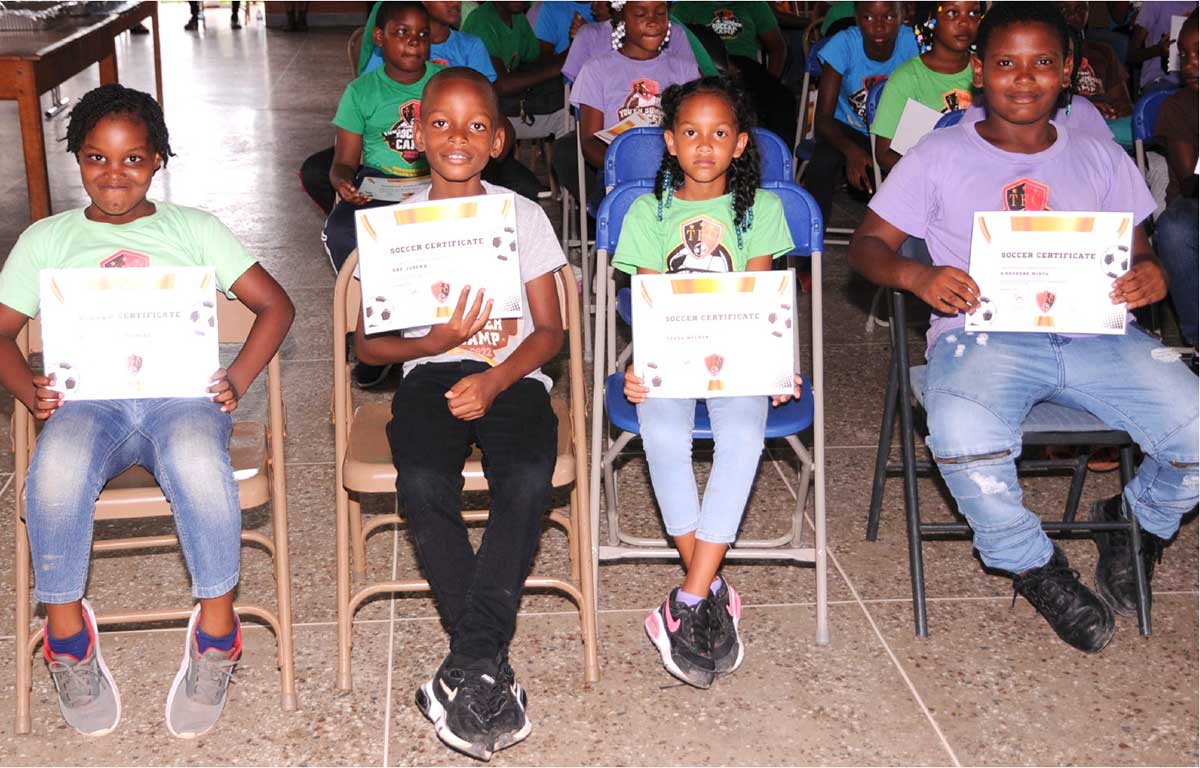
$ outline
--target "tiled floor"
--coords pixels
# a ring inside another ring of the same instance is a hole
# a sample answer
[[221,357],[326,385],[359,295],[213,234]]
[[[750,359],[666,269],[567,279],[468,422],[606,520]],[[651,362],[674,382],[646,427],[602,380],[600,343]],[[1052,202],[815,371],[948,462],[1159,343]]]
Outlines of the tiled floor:
[[[670,565],[614,565],[601,568],[601,683],[582,688],[579,624],[566,600],[539,595],[526,598],[512,654],[529,693],[535,729],[528,742],[495,758],[500,764],[1107,764],[1196,765],[1197,761],[1197,525],[1189,521],[1155,577],[1154,636],[1145,639],[1126,621],[1105,653],[1087,658],[1060,643],[1023,600],[1010,609],[1010,582],[984,573],[964,541],[926,545],[931,637],[914,637],[899,484],[888,488],[879,542],[866,543],[863,532],[888,346],[885,332],[863,332],[871,288],[850,275],[838,246],[827,253],[828,486],[832,645],[814,645],[813,570],[769,565],[731,565],[726,574],[745,594],[745,668],[705,693],[672,684],[642,635],[641,618],[679,575]],[[44,667],[35,666],[32,736],[13,734],[13,537],[0,536],[0,764],[465,764],[471,761],[444,750],[412,703],[414,688],[436,667],[445,639],[428,599],[377,600],[364,607],[355,628],[353,692],[334,690],[332,438],[329,420],[331,274],[318,242],[322,218],[295,183],[299,162],[331,140],[329,118],[346,79],[345,30],[287,36],[254,26],[233,34],[221,12],[202,36],[182,33],[182,5],[164,7],[166,106],[176,156],[155,184],[155,196],[212,210],[226,221],[292,294],[301,312],[284,349],[289,422],[287,473],[295,593],[297,678],[302,710],[291,714],[279,710],[271,634],[260,628],[246,630],[247,653],[220,729],[195,743],[172,740],[162,723],[163,703],[183,637],[177,628],[106,633],[104,646],[127,707],[116,734],[86,742],[60,722]],[[179,599],[187,592],[187,575],[177,554],[104,558],[94,563],[89,595],[100,608],[136,608],[150,598]],[[747,524],[757,529],[783,524],[790,505],[790,469],[776,448],[761,469]],[[0,157],[0,250],[7,251],[28,220],[20,154],[13,149]],[[374,574],[416,568],[408,540],[385,531],[373,539],[369,556]],[[54,209],[61,210],[84,203],[73,160],[51,141]],[[149,39],[122,39],[118,45],[124,82],[150,90]],[[624,500],[646,526],[654,525],[644,467],[634,460],[623,479]],[[1031,507],[1055,515],[1066,482],[1045,477],[1025,484]],[[270,593],[265,557],[246,550],[242,594],[248,597]],[[1089,582],[1096,555],[1087,540],[1065,543],[1065,549]],[[539,567],[562,572],[562,535],[549,534],[539,555]],[[13,509],[12,457],[0,452],[0,509]],[[946,517],[950,511],[933,482],[921,481],[926,515]],[[15,107],[0,103],[0,134],[11,148],[19,142]],[[1113,476],[1089,479],[1085,504],[1113,491]],[[97,82],[94,70],[67,82],[63,93],[76,98]],[[45,125],[48,138],[64,136],[62,116]],[[4,445],[12,400],[0,399]]]

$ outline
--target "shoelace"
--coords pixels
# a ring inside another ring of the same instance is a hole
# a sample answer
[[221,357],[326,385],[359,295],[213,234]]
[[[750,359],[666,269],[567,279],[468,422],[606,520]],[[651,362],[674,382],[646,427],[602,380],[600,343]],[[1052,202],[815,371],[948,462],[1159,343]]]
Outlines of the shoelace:
[[459,672],[464,677],[459,689],[468,709],[482,721],[488,721],[498,713],[504,704],[504,686],[487,675],[469,675]]
[[711,652],[712,642],[710,631],[712,620],[712,613],[709,609],[707,603],[701,603],[691,611],[694,620],[689,622],[689,639],[692,646],[699,653],[706,654]]
[[99,666],[82,662],[70,663],[52,659],[48,664],[48,668],[59,690],[63,695],[68,706],[85,705],[91,702],[98,694],[99,686]]
[[[1060,601],[1068,595],[1061,583],[1068,578],[1078,583],[1079,572],[1068,566],[1049,564],[1044,566],[1036,577],[1031,578],[1015,579],[1013,599],[1010,608],[1015,606],[1017,596],[1021,591],[1022,586],[1028,585],[1028,592],[1026,596],[1040,612],[1043,608],[1053,608],[1055,613],[1060,606],[1051,604]],[[1051,589],[1047,590],[1048,585]]]
[[233,676],[238,659],[222,659],[218,660],[205,655],[201,655],[195,666],[196,671],[192,686],[193,698],[198,699],[204,703],[214,705],[219,703],[229,685],[234,682]]

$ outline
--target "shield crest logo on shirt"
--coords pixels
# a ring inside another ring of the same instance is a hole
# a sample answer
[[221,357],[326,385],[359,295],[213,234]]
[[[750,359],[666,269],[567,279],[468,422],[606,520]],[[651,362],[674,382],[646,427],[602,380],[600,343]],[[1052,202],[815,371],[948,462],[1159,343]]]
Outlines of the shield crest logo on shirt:
[[1048,210],[1049,186],[1027,178],[1023,178],[1003,187],[1005,210],[1012,210],[1041,211]]
[[706,259],[712,255],[721,242],[724,228],[722,224],[706,216],[702,216],[684,224],[682,228],[685,244],[692,255],[697,259]]
[[150,258],[146,255],[125,249],[121,249],[99,263],[100,268],[142,268],[150,266]]

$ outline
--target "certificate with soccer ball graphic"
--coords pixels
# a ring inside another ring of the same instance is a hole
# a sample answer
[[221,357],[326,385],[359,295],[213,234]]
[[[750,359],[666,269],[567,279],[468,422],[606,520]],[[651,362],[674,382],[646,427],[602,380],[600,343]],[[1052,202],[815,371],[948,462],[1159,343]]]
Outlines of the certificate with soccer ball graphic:
[[1121,335],[1125,332],[1127,313],[1124,304],[1112,304],[1109,296],[1113,282],[1130,269],[1133,214],[1122,212],[1009,212],[977,212],[974,216],[969,273],[980,288],[980,306],[966,318],[966,331],[1042,332]]
[[485,289],[485,298],[493,300],[492,319],[519,318],[523,311],[522,285],[518,255],[514,194],[510,193],[408,203],[359,211],[356,215],[364,331],[369,334],[443,324],[451,318],[464,285],[472,288],[471,303],[479,289]]
[[40,271],[40,316],[45,374],[55,376],[52,388],[63,393],[65,401],[177,397],[211,397],[207,390],[219,365],[215,278],[212,268],[188,267],[144,268],[44,269]]
[[796,334],[794,272],[782,271],[694,274],[635,275],[632,279],[634,369],[650,390],[648,398],[702,398],[793,394]]

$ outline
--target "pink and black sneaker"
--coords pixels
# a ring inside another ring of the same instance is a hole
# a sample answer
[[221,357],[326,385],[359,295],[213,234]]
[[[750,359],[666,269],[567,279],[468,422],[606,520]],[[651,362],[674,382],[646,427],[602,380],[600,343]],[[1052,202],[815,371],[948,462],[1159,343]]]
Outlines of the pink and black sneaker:
[[688,684],[700,688],[709,688],[714,676],[714,666],[710,643],[710,606],[708,598],[691,607],[677,599],[678,588],[671,592],[662,605],[648,615],[644,623],[647,634],[661,655],[664,666],[674,676]]
[[715,675],[724,675],[735,671],[744,659],[744,647],[740,638],[739,628],[742,609],[740,594],[722,578],[720,589],[715,593],[710,593],[708,600],[711,605],[709,612],[711,645],[711,650]]

